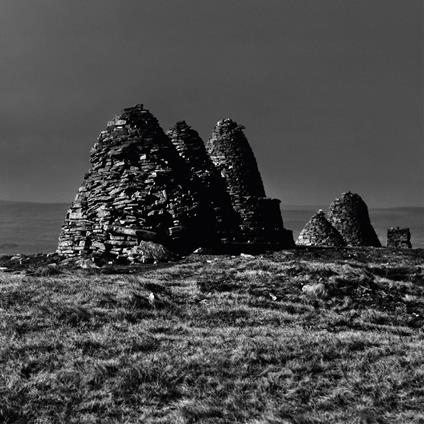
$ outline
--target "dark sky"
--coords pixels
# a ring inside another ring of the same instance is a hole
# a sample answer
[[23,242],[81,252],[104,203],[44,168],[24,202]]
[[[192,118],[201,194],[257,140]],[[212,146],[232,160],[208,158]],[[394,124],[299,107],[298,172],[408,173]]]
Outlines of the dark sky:
[[350,189],[361,194],[370,206],[424,205],[423,62],[423,0],[210,0],[1,0],[0,8],[0,199],[50,201],[71,201],[88,167],[89,150],[108,120],[126,106],[142,102],[158,119],[165,130],[177,120],[184,119],[207,138],[217,120],[229,116],[246,126],[246,134],[256,154],[268,193],[288,204],[327,204],[341,192]]

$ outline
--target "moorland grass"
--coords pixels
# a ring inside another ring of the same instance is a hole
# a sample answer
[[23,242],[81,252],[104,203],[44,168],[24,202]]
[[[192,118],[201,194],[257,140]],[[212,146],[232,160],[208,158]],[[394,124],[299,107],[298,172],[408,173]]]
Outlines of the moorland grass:
[[[335,251],[331,250],[284,252],[254,257],[211,257],[193,256],[180,263],[127,275],[101,274],[100,270],[60,272],[40,269],[30,275],[0,274],[0,422],[9,423],[295,423],[424,423],[424,295],[423,252],[391,252],[383,254],[381,249]],[[320,284],[325,288],[315,294],[301,288]]]

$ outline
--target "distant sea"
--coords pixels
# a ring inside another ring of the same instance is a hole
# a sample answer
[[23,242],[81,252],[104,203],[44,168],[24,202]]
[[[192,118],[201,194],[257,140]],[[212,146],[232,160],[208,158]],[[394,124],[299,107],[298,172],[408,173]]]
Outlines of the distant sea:
[[[64,219],[68,204],[60,203],[53,204],[41,203],[18,202],[0,201],[0,254],[51,252],[55,251],[60,228]],[[370,209],[370,217],[382,244],[386,246],[386,232],[388,227],[392,226],[409,227],[411,231],[413,247],[424,248],[424,207],[402,207],[404,208],[381,209]],[[294,231],[294,235],[296,238],[302,228],[320,206],[283,206],[283,216],[285,227]],[[320,207],[325,210],[325,206]]]

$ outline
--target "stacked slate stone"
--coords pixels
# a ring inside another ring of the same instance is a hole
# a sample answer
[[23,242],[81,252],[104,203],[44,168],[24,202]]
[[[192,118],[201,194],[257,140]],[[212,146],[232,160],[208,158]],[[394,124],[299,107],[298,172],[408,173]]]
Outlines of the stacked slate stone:
[[409,228],[390,227],[387,231],[387,247],[392,248],[412,248],[411,240],[411,236]]
[[143,243],[149,242],[147,249],[151,249],[151,242],[157,242],[174,249],[183,250],[198,246],[202,227],[210,224],[201,212],[200,200],[191,186],[189,170],[162,129],[153,115],[141,105],[125,109],[123,113],[108,123],[106,131],[102,131],[91,152],[91,166],[76,197],[67,214],[59,239],[58,253],[69,256],[89,254],[109,255],[115,259],[135,259],[143,248]]
[[203,141],[197,132],[193,129],[184,121],[180,121],[166,133],[182,158],[190,170],[192,186],[200,198],[205,208],[204,215],[210,216],[210,221],[213,225],[205,225],[203,229],[203,236],[205,239],[204,246],[213,245],[225,245],[231,243],[234,239],[239,224],[237,216],[232,207],[230,198],[226,190],[225,182],[213,164],[207,152]]
[[319,210],[305,226],[298,236],[297,243],[299,245],[308,246],[331,247],[342,247],[346,246],[346,243],[340,234],[328,221],[325,214],[322,210]]
[[327,216],[328,220],[341,235],[349,247],[362,246],[382,247],[374,229],[371,224],[367,206],[359,195],[350,192],[344,193],[331,204]]
[[284,229],[280,208],[280,200],[272,199],[266,197],[264,188],[255,157],[240,125],[230,119],[224,119],[217,123],[211,137],[206,144],[207,151],[214,165],[220,172],[226,183],[226,189],[230,196],[232,205],[238,216],[240,223],[237,239],[239,243],[265,244],[283,247],[290,247],[294,244],[292,232]]

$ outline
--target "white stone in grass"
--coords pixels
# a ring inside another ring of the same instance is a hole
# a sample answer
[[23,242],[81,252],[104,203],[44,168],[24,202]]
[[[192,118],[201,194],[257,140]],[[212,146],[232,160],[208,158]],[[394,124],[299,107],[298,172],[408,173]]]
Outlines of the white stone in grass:
[[327,295],[327,291],[324,284],[322,283],[317,283],[315,284],[307,284],[302,287],[302,292],[311,297],[322,298],[326,297]]

